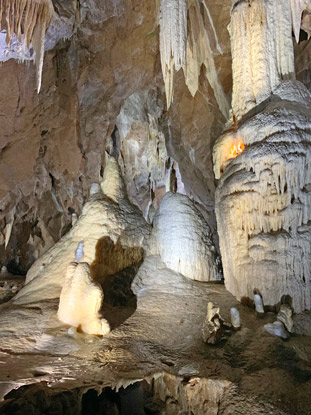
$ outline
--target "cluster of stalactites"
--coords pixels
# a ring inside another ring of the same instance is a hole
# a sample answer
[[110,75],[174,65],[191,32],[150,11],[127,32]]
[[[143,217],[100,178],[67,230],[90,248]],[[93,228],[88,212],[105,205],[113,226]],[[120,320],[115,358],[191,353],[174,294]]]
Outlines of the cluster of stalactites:
[[7,33],[7,43],[9,44],[14,34],[16,35],[19,42],[23,42],[23,46],[28,49],[32,44],[35,54],[35,61],[37,76],[37,90],[40,91],[41,86],[42,72],[44,53],[44,40],[46,31],[49,25],[54,13],[53,5],[51,0],[0,0],[0,30],[5,29]]
[[240,118],[255,106],[267,99],[283,79],[295,79],[294,66],[294,55],[292,37],[292,29],[291,12],[289,0],[254,0],[249,2],[235,1],[231,12],[231,22],[230,27],[232,58],[233,80],[233,88],[232,107],[235,115]]
[[209,23],[215,38],[217,53],[222,53],[218,40],[215,28],[207,4],[205,0],[161,0],[160,13],[160,49],[162,69],[165,86],[167,102],[167,107],[169,108],[173,99],[173,86],[174,72],[182,68],[185,76],[185,82],[192,96],[194,96],[198,90],[199,86],[199,77],[202,65],[206,67],[206,77],[213,89],[217,103],[224,117],[228,116],[229,108],[229,104],[218,77],[216,66],[214,60],[214,53],[212,49],[205,21]]
[[187,0],[161,0],[160,17],[160,41],[161,61],[167,99],[167,106],[169,107],[172,101],[173,87],[173,80],[174,68],[177,72],[185,63],[187,31]]

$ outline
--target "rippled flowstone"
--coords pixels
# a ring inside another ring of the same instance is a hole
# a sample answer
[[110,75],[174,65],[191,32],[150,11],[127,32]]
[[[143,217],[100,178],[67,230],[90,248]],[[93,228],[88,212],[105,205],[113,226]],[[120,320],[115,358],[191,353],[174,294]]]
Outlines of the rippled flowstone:
[[[300,83],[294,80],[294,60],[292,40],[292,26],[290,5],[288,1],[280,2],[282,7],[271,1],[255,0],[251,2],[233,1],[231,20],[231,39],[233,58],[233,99],[232,103],[234,119],[233,128],[224,132],[216,142],[213,155],[215,176],[218,181],[215,206],[226,288],[240,300],[251,299],[254,291],[260,292],[265,306],[275,306],[280,303],[283,296],[289,296],[292,300],[293,311],[298,312],[311,308],[311,158],[311,119],[310,115],[311,93]],[[272,35],[277,27],[281,37]],[[247,70],[251,67],[256,67],[256,71]]]

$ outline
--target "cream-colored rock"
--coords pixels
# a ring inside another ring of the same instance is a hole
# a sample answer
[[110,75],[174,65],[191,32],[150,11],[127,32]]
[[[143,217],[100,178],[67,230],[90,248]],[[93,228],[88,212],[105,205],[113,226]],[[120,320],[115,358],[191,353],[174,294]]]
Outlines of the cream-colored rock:
[[[199,89],[199,78],[202,66],[205,65],[205,75],[211,87],[220,110],[225,118],[228,116],[229,108],[229,104],[218,76],[218,72],[215,63],[214,56],[223,53],[219,43],[213,20],[205,0],[201,2],[198,0],[189,1],[183,0],[162,0],[160,10],[160,50],[162,71],[166,90],[167,106],[169,108],[173,99],[174,71],[178,71],[182,68],[184,72],[186,85],[193,97]],[[216,43],[215,51],[212,48],[212,43]],[[211,36],[208,29],[210,25],[211,29]]]
[[179,166],[169,155],[166,147],[165,136],[162,130],[160,122],[163,112],[163,104],[156,89],[151,89],[134,93],[126,99],[117,118],[116,125],[118,133],[116,138],[110,147],[110,154],[119,155],[118,159],[130,201],[139,207],[146,219],[152,222],[153,216],[166,192],[170,191],[184,193],[183,183],[180,179]]
[[290,306],[286,304],[282,304],[280,308],[280,310],[277,316],[277,320],[283,323],[287,330],[287,331],[291,333],[293,330],[293,325],[294,325],[292,317],[292,310]]
[[[144,219],[139,209],[130,204],[126,196],[125,187],[115,158],[110,158],[106,167],[101,187],[105,193],[99,188],[97,193],[93,193],[84,207],[81,215],[69,232],[56,244],[34,263],[27,274],[25,286],[14,299],[15,303],[26,303],[42,299],[59,297],[63,285],[68,263],[75,261],[77,245],[83,248],[83,261],[89,263],[95,279],[100,279],[109,273],[114,273],[134,263],[140,262],[142,258],[142,251],[150,232],[150,228]],[[106,257],[111,251],[111,244],[118,248],[119,255],[113,257],[113,264],[107,264]],[[110,244],[106,243],[108,237]]]
[[[255,291],[260,292],[264,304],[273,306],[279,303],[283,296],[291,296],[294,310],[298,312],[311,307],[311,280],[310,265],[311,243],[311,185],[311,119],[310,115],[311,95],[305,87],[298,82],[281,80],[294,77],[293,50],[291,31],[290,3],[286,0],[280,2],[255,0],[251,2],[233,2],[231,21],[231,37],[233,61],[233,96],[232,101],[233,113],[239,118],[253,108],[253,112],[230,131],[226,131],[216,142],[213,156],[215,177],[219,179],[215,207],[226,288],[239,299],[252,298]],[[262,102],[269,97],[266,105]]]
[[211,281],[220,280],[221,278],[218,268],[219,260],[214,246],[211,239],[210,229],[202,216],[191,200],[187,196],[168,192],[164,197],[154,219],[153,226],[153,235],[157,249],[163,261],[167,267],[178,272],[191,279],[201,281]]
[[220,311],[219,307],[215,307],[213,302],[209,301],[207,307],[207,315],[202,327],[202,335],[203,341],[209,344],[215,344],[221,338],[222,332],[222,327],[223,321],[220,315]]
[[[289,295],[292,299],[295,312],[311,308],[311,279],[310,266],[311,244],[311,229],[310,225],[311,213],[311,136],[309,132],[311,127],[310,110],[311,96],[301,83],[286,82],[280,85],[264,110],[240,125],[236,133],[227,132],[216,143],[214,150],[214,162],[215,176],[220,179],[216,193],[216,202],[215,206],[226,288],[240,300],[244,297],[253,298],[253,290],[258,290],[261,294],[265,305],[277,305],[283,297]],[[244,141],[245,150],[235,158],[228,158],[228,152],[236,136]]]
[[276,1],[272,0],[256,0],[249,2],[232,0],[231,22],[230,26],[232,58],[233,80],[232,111],[236,117],[240,118],[251,109],[268,98],[283,79],[294,79],[294,57],[292,37],[291,11],[289,1],[285,0]]
[[101,287],[93,281],[89,264],[84,262],[80,263],[71,262],[68,266],[65,281],[60,296],[59,306],[57,315],[59,320],[74,327],[80,327],[82,331],[88,334],[103,335],[109,333],[110,329],[109,323],[105,319],[101,319],[99,313],[103,299],[103,292]]

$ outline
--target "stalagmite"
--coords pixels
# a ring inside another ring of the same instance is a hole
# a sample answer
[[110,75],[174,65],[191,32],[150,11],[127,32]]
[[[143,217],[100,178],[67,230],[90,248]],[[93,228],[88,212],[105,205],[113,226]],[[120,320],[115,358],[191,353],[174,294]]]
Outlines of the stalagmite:
[[104,319],[100,319],[99,313],[103,299],[103,292],[100,285],[95,283],[92,278],[89,264],[85,263],[70,263],[67,269],[65,282],[61,292],[59,306],[57,315],[59,320],[74,327],[80,327],[82,331],[88,334],[99,335],[104,335],[110,332],[110,327],[108,322]]
[[[23,42],[23,47],[28,50],[31,44],[35,53],[35,62],[37,74],[37,90],[40,91],[41,85],[44,51],[44,40],[46,31],[50,23],[54,13],[53,4],[51,0],[2,0],[0,3],[0,30],[5,29],[7,33],[6,41],[9,44],[14,34],[17,36],[19,42]],[[1,22],[4,22],[4,27],[1,27]]]
[[84,206],[81,215],[73,227],[51,248],[34,263],[27,273],[25,286],[14,299],[15,303],[24,304],[49,298],[58,298],[64,283],[64,277],[68,264],[74,261],[78,262],[82,260],[90,264],[93,278],[100,280],[107,275],[111,275],[131,265],[139,263],[142,259],[143,251],[150,233],[150,227],[144,219],[140,211],[129,202],[119,168],[115,159],[111,157],[107,163],[104,174],[104,179],[95,194],[91,194]]
[[[266,306],[276,306],[285,295],[291,297],[294,312],[311,309],[311,134],[311,121],[310,116],[311,96],[308,90],[298,82],[283,78],[293,78],[293,50],[291,34],[290,3],[286,0],[279,2],[255,0],[251,2],[234,2],[232,11],[231,36],[233,59],[233,111],[238,120],[238,126],[225,132],[215,143],[213,154],[215,176],[218,181],[215,206],[226,288],[240,300],[244,298],[253,298],[253,292],[259,291]],[[240,147],[241,151],[231,151],[240,143]],[[251,115],[246,113],[252,108]]]
[[79,242],[78,246],[75,253],[75,258],[77,263],[79,263],[80,262],[84,255],[83,249],[84,243],[82,240],[81,242]]
[[214,281],[222,279],[218,268],[219,260],[214,246],[211,239],[211,233],[208,225],[194,204],[187,196],[168,192],[162,200],[160,206],[155,215],[153,225],[153,235],[155,239],[156,248],[166,266],[178,272],[191,279],[199,281]]
[[240,314],[236,307],[232,307],[230,310],[230,314],[232,327],[236,330],[237,330],[241,327]]
[[219,307],[215,307],[213,302],[208,302],[207,309],[207,315],[202,327],[202,335],[203,341],[209,344],[214,344],[221,339],[222,333],[222,327],[223,321],[220,315],[220,311]]
[[258,294],[254,294],[254,299],[255,309],[257,313],[261,314],[265,313],[264,312],[263,302],[261,296]]
[[292,309],[288,306],[288,305],[285,304],[281,305],[280,310],[277,316],[277,320],[283,323],[287,330],[291,333],[293,329]]
[[276,321],[273,323],[264,325],[264,329],[270,334],[283,338],[285,340],[289,338],[290,336],[288,332],[286,330],[282,322],[278,321]]

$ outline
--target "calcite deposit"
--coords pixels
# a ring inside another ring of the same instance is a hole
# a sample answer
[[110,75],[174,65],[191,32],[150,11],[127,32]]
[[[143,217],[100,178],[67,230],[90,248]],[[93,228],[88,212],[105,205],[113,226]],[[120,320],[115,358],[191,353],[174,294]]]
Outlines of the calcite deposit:
[[77,263],[73,262],[68,265],[64,284],[60,294],[60,300],[57,315],[59,320],[74,327],[78,327],[85,333],[96,335],[104,335],[110,332],[110,328],[109,324],[105,319],[101,319],[99,314],[103,300],[103,292],[101,286],[93,281],[89,264],[83,262]]
[[[276,19],[286,27],[287,39],[283,35],[281,46],[285,48],[287,62],[275,61],[285,54],[268,52],[265,35],[272,39],[271,46],[275,52],[280,47],[279,38],[271,35],[269,19],[275,19],[276,10],[271,2],[254,1],[246,8],[244,2],[239,2],[233,7],[231,29],[233,56],[233,110],[236,115],[245,117],[231,130],[227,131],[218,139],[214,148],[214,169],[216,177],[219,181],[216,193],[216,212],[226,288],[239,299],[248,298],[252,299],[255,292],[261,295],[265,306],[274,306],[286,298],[297,313],[311,308],[311,286],[310,263],[311,244],[310,211],[311,156],[310,113],[311,95],[301,83],[281,80],[292,73],[293,59],[293,49],[290,35],[291,23],[290,18]],[[253,36],[249,24],[258,25],[262,33],[255,35],[258,43],[255,51],[250,50],[249,36]],[[242,50],[247,59],[253,58],[258,71],[252,72],[242,67]],[[255,99],[246,97],[245,92],[252,89]],[[282,13],[289,13],[289,2],[282,9]],[[235,25],[244,31],[239,33],[234,30]],[[243,143],[239,151],[232,150],[239,146],[239,142]],[[268,96],[267,103],[258,106]],[[253,85],[247,90],[249,81]],[[246,114],[252,107],[254,112]]]
[[208,225],[199,211],[188,197],[184,195],[168,192],[164,197],[154,219],[153,226],[153,234],[155,247],[151,248],[157,250],[167,267],[176,271],[191,279],[199,281],[216,281],[221,279],[219,267],[219,259],[215,248],[211,238],[211,233]]
[[[68,264],[75,261],[77,245],[83,240],[83,261],[89,263],[95,279],[101,279],[106,275],[112,274],[134,263],[139,263],[143,256],[143,248],[150,233],[150,229],[139,210],[128,201],[123,180],[116,160],[112,157],[108,161],[101,186],[96,193],[91,194],[88,201],[84,207],[81,215],[69,232],[56,244],[34,263],[27,274],[25,287],[18,294],[13,301],[17,304],[31,302],[39,299],[58,298],[63,286]],[[118,247],[111,249],[111,245]]]
[[164,109],[158,90],[152,89],[137,92],[126,99],[116,120],[117,131],[111,141],[110,153],[115,154],[118,159],[125,182],[130,200],[139,207],[148,221],[152,222],[153,217],[166,191],[176,191],[180,193],[185,193],[184,186],[182,182],[178,164],[169,155],[166,146],[165,134],[160,124]]
[[[311,373],[310,312],[296,313],[311,307],[310,286],[311,229],[310,116],[310,30],[311,13],[310,0],[142,0],[1,0],[0,9],[8,33],[0,32],[0,193],[0,265],[4,272],[0,273],[0,412],[6,415],[30,414],[45,415],[98,415],[179,414],[208,415],[310,415]],[[43,22],[39,54],[23,47],[23,31],[28,38],[37,22]],[[35,67],[17,64],[13,59],[41,60],[45,48],[41,93],[37,95]],[[53,18],[43,40],[47,15],[42,10],[36,18],[37,5],[52,4]],[[232,95],[232,112],[228,107]]]
[[52,0],[29,0],[25,1],[21,0],[5,0],[1,2],[0,9],[0,31],[1,29],[1,22],[5,20],[4,28],[6,32],[6,41],[9,45],[14,35],[20,43],[22,42],[21,48],[23,49],[25,58],[27,58],[26,51],[32,45],[35,52],[35,60],[37,76],[37,89],[39,93],[41,87],[42,73],[44,54],[44,47],[45,35],[54,14],[54,10]]

